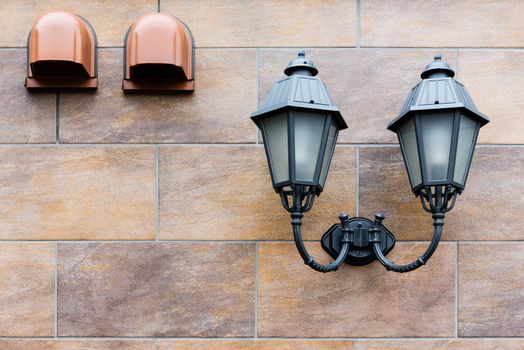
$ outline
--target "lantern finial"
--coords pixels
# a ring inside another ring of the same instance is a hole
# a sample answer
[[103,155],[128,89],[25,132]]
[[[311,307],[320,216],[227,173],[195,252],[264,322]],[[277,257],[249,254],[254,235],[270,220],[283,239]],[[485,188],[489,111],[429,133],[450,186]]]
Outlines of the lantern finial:
[[424,70],[421,75],[422,79],[432,78],[447,77],[454,77],[455,73],[448,63],[442,62],[442,54],[438,53],[434,55],[434,61],[426,66]]
[[318,70],[315,66],[313,62],[305,57],[305,52],[306,51],[302,50],[298,52],[298,57],[289,63],[287,68],[284,71],[285,74],[289,76],[294,75],[315,76],[318,74]]

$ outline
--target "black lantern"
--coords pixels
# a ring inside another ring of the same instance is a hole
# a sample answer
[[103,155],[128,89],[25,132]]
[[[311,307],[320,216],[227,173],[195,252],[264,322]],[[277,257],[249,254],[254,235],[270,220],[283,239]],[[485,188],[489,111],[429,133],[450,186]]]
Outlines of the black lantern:
[[262,109],[251,116],[262,132],[274,189],[279,193],[284,207],[291,215],[295,243],[305,264],[320,272],[336,271],[343,262],[353,265],[365,265],[376,259],[389,270],[402,273],[411,271],[424,265],[434,253],[440,241],[445,214],[453,208],[457,197],[464,189],[479,129],[490,120],[477,110],[464,86],[453,79],[454,73],[448,64],[442,62],[440,54],[435,56],[435,61],[427,66],[421,76],[423,80],[413,88],[398,117],[387,128],[397,133],[413,192],[419,197],[424,209],[432,214],[434,231],[430,245],[420,257],[409,264],[397,265],[384,257],[395,245],[395,237],[382,223],[385,217],[382,213],[376,213],[374,221],[359,217],[350,218],[345,212],[339,216],[340,224],[333,225],[323,236],[321,241],[322,247],[336,260],[326,265],[318,264],[306,249],[301,236],[301,223],[304,213],[311,209],[314,200],[323,190],[336,142],[338,131],[347,127],[338,110],[331,102],[324,85],[320,79],[314,77],[318,72],[313,63],[305,58],[305,54],[301,51],[298,58],[291,62],[285,72],[289,77],[278,82],[272,89]]

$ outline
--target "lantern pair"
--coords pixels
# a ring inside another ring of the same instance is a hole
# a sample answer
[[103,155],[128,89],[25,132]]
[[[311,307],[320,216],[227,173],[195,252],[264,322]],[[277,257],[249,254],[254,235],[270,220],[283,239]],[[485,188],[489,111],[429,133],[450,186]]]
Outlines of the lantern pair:
[[433,214],[435,232],[429,248],[419,259],[409,265],[396,265],[384,257],[394,246],[394,237],[382,224],[383,214],[377,214],[374,221],[363,218],[349,218],[345,213],[340,216],[341,223],[332,227],[322,238],[323,248],[337,260],[329,265],[318,264],[307,252],[302,242],[300,228],[303,213],[311,209],[314,200],[324,189],[339,131],[348,128],[338,108],[332,103],[323,81],[316,77],[318,71],[312,61],[306,58],[304,52],[299,52],[298,57],[290,62],[284,73],[289,76],[275,83],[261,109],[252,115],[252,119],[261,130],[274,189],[280,195],[283,207],[291,213],[297,247],[306,264],[321,272],[336,270],[344,261],[354,265],[362,265],[377,259],[389,270],[406,272],[422,266],[434,252],[440,238],[445,213],[453,208],[457,195],[464,190],[479,130],[484,125],[489,122],[488,118],[478,111],[464,86],[454,79],[454,71],[437,54],[421,75],[422,81],[412,89],[398,116],[388,125],[388,129],[397,134],[413,193],[420,198],[424,209]]

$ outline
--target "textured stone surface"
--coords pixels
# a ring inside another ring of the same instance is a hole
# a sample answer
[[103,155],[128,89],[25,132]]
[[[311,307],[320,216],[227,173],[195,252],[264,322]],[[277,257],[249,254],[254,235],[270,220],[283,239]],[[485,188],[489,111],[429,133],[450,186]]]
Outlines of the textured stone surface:
[[58,324],[59,336],[118,336],[243,337],[254,336],[255,244],[205,243],[93,243],[89,244],[67,243],[59,245]]
[[[54,331],[54,245],[50,243],[0,243],[0,336],[52,336]],[[0,341],[0,348],[5,348]]]
[[[289,214],[281,205],[279,197],[272,188],[271,180],[263,147],[259,146],[248,147],[208,146],[181,147],[164,146],[160,147],[160,180],[159,239],[244,239],[253,240],[292,239]],[[324,192],[316,200],[312,210],[306,214],[304,221],[305,238],[318,239],[333,224],[338,222],[338,216],[341,211],[346,211],[352,215],[355,211],[355,150],[351,147],[337,147]]]
[[519,0],[511,0],[497,1],[493,0],[483,1],[471,0],[461,1],[445,0],[441,1],[421,0],[416,1],[389,0],[361,1],[361,46],[426,47],[522,47],[524,43],[521,19],[524,15],[524,8]]
[[[524,202],[518,198],[524,198],[524,185],[521,174],[524,167],[524,155],[518,147],[480,147],[476,149],[465,190],[457,199],[456,207],[446,215],[443,240],[520,240],[524,238],[524,234],[521,228],[524,224],[524,218],[521,214],[524,209]],[[433,231],[431,215],[423,211],[419,200],[412,194],[399,147],[360,147],[360,215],[372,218],[375,211],[384,211],[386,215],[385,225],[400,239],[429,239]]]
[[116,340],[88,339],[69,340],[57,339],[0,339],[0,347],[3,350],[83,350],[154,350],[154,344],[153,340]]
[[158,340],[157,347],[158,350],[244,350],[334,350],[352,350],[354,347],[354,342],[351,340],[294,340],[290,339],[280,340],[253,340]]
[[[0,103],[1,107],[0,112],[0,143],[54,143],[56,139],[56,93],[52,91],[28,92],[24,86],[24,79],[26,75],[26,51],[20,49],[0,50]],[[2,5],[7,2],[1,2],[0,9]]]
[[100,85],[96,93],[75,92],[61,93],[60,98],[60,140],[67,143],[146,142],[181,142],[185,143],[208,142],[255,142],[256,128],[248,117],[256,108],[256,50],[196,50],[196,85],[194,93],[171,95],[157,93],[141,94],[126,94],[121,90],[122,78],[122,49],[108,49],[99,51]]
[[[521,93],[524,89],[524,80],[520,78],[524,75],[524,52],[513,50],[488,51],[459,50],[460,69],[458,79],[465,84],[479,109],[491,119],[490,123],[483,127],[479,137],[479,142],[504,144],[513,143],[520,144],[524,143],[524,101]],[[524,9],[522,5],[518,7]]]
[[469,337],[511,336],[524,337],[524,242],[514,242],[512,243],[459,243],[459,335]]
[[99,46],[123,46],[125,34],[130,25],[141,15],[157,11],[157,0],[134,0],[126,1],[124,7],[121,1],[115,0],[96,0],[92,1],[70,0],[48,0],[44,1],[22,0],[15,1],[0,1],[0,21],[3,25],[0,34],[0,47],[21,47],[27,45],[27,36],[37,18],[47,12],[57,10],[66,10],[80,15],[88,20],[96,32]]
[[234,47],[317,46],[355,46],[355,23],[356,5],[354,0],[332,0],[327,2],[310,0],[304,1],[282,1],[274,0],[261,2],[252,0],[237,2],[222,0],[213,1],[212,5],[205,1],[177,0],[161,0],[161,11],[173,14],[185,22],[191,28],[197,47]]
[[90,147],[63,147],[59,146],[35,147],[9,146],[0,148],[0,181],[3,187],[0,199],[0,220],[1,224],[0,239],[152,239],[155,233],[155,147],[122,147],[118,146]]
[[[443,243],[427,265],[420,269],[406,274],[388,273],[378,262],[359,267],[345,265],[336,272],[322,275],[304,265],[293,243],[261,243],[259,247],[259,297],[258,304],[259,336],[264,337],[443,337],[454,335],[454,258],[455,250],[453,244]],[[387,258],[404,263],[412,261],[422,253],[428,243],[398,243]],[[317,242],[306,245],[311,254],[324,262],[329,261]]]
[[[339,50],[321,49],[310,49],[306,51],[307,57],[313,60],[319,71],[318,77],[324,81],[334,104],[338,106],[349,127],[340,133],[338,142],[349,143],[397,143],[397,136],[386,128],[389,122],[395,118],[413,86],[420,82],[420,74],[426,65],[432,61],[435,50],[375,49],[343,49]],[[298,49],[291,50],[260,50],[259,55],[259,104],[262,105],[272,86],[284,75],[283,71],[289,61],[296,57]],[[440,50],[445,61],[453,67],[457,68],[456,51]]]
[[522,350],[524,347],[524,339],[508,339],[501,338],[497,339],[454,339],[432,340],[357,340],[357,350],[498,350],[502,349],[507,350]]

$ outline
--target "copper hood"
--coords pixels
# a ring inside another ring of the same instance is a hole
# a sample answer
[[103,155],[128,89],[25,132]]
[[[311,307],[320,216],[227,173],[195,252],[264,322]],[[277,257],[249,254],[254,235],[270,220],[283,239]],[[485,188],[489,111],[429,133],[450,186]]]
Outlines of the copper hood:
[[155,13],[140,17],[130,28],[126,34],[124,52],[125,56],[123,90],[156,90],[179,91],[194,91],[194,44],[192,35],[188,27],[182,22],[173,16],[162,13]]
[[25,86],[29,88],[96,88],[98,84],[96,55],[97,45],[95,32],[87,21],[81,17],[72,13],[63,11],[56,11],[45,14],[36,20],[29,34],[28,41],[28,68]]

